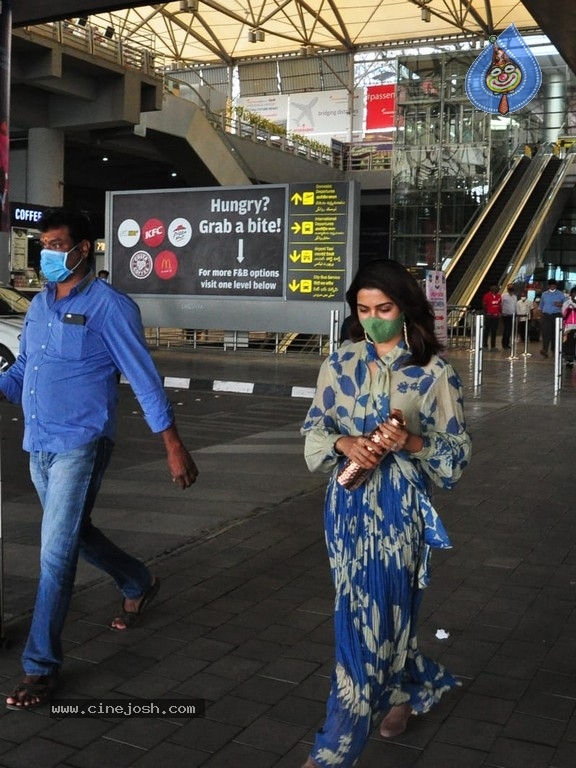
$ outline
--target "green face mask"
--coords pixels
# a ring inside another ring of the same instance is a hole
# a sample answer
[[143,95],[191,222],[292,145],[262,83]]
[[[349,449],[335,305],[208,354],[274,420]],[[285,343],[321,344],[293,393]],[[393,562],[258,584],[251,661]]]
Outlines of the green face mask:
[[369,338],[376,343],[384,343],[389,341],[399,335],[402,331],[405,318],[403,312],[396,319],[392,320],[377,318],[369,318],[361,321],[361,324]]

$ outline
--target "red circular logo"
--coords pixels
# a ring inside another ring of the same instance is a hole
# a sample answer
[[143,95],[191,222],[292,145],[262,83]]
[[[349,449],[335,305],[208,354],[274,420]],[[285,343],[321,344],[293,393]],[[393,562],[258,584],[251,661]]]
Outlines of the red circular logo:
[[172,251],[164,250],[159,253],[155,258],[154,263],[154,270],[158,277],[165,280],[171,279],[177,273],[178,267],[178,261],[176,256]]
[[150,247],[157,247],[164,241],[166,232],[165,227],[162,221],[156,218],[151,218],[142,226],[142,237],[145,243]]

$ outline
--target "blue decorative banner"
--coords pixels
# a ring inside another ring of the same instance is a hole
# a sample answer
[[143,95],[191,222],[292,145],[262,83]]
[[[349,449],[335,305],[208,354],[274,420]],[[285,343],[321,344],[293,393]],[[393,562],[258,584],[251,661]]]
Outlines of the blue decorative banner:
[[497,37],[490,37],[490,43],[477,58],[467,72],[465,83],[466,94],[473,105],[483,112],[505,115],[519,110],[533,99],[539,90],[542,80],[542,74],[537,59],[528,47],[513,23]]

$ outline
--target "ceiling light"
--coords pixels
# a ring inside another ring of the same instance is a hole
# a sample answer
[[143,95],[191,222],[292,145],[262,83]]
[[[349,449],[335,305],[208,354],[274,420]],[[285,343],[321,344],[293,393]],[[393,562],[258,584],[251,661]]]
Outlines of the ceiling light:
[[265,34],[264,30],[260,29],[259,29],[257,30],[256,31],[256,36],[257,42],[263,42],[265,39]]
[[248,41],[251,43],[256,43],[257,41],[257,33],[256,29],[250,29],[248,33]]
[[183,12],[189,11],[190,12],[194,12],[198,11],[198,0],[180,0],[180,11]]
[[106,162],[110,159],[106,156],[103,156],[102,159],[103,162]]
[[428,7],[422,7],[421,10],[421,17],[422,21],[426,22],[430,22],[431,18],[431,13]]

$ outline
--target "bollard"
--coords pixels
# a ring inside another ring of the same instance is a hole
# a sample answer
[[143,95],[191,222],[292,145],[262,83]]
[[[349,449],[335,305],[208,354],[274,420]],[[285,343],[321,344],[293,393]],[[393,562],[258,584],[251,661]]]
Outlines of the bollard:
[[475,320],[475,338],[474,361],[474,387],[476,388],[480,386],[482,382],[483,347],[484,321],[484,314],[477,314]]
[[339,319],[340,317],[340,310],[331,310],[330,315],[330,323],[329,346],[330,354],[334,352],[338,346],[340,323]]
[[524,351],[521,355],[525,358],[532,356],[530,352],[528,352],[529,327],[529,315],[527,315],[525,320],[524,327]]
[[558,394],[561,388],[562,380],[562,317],[556,317],[554,323],[554,394]]

